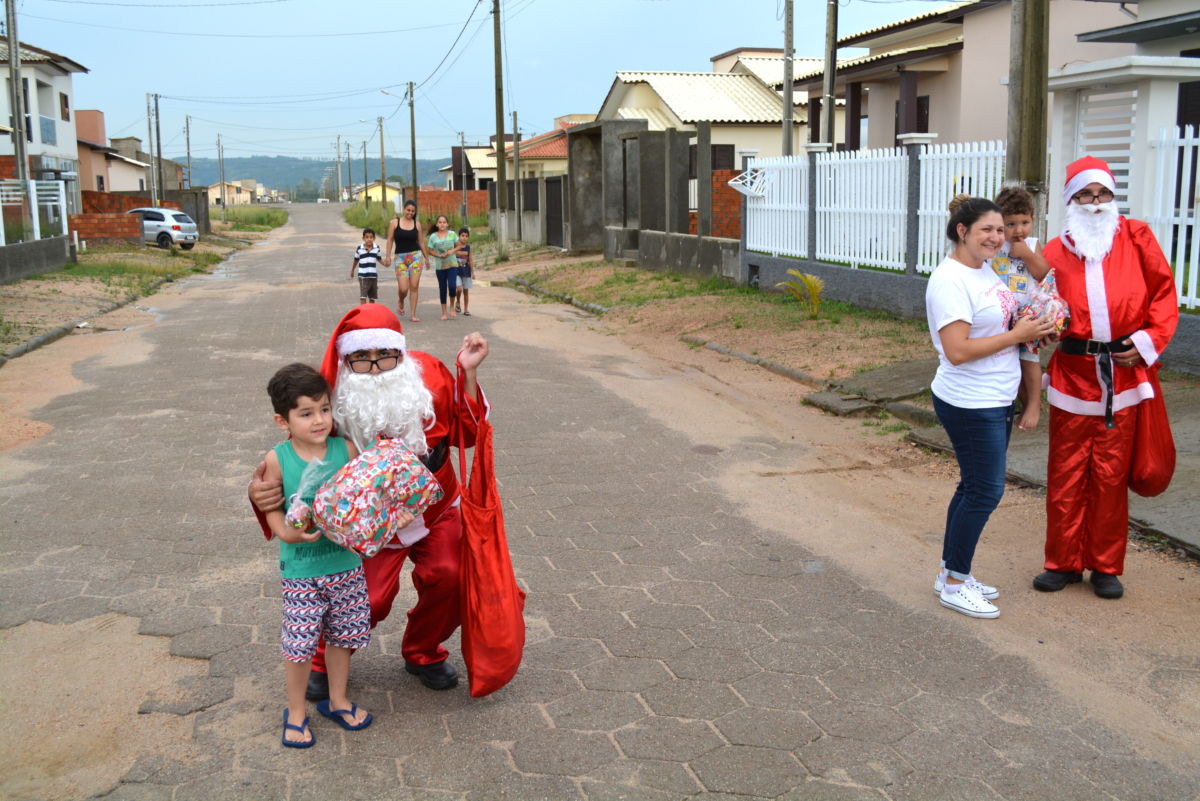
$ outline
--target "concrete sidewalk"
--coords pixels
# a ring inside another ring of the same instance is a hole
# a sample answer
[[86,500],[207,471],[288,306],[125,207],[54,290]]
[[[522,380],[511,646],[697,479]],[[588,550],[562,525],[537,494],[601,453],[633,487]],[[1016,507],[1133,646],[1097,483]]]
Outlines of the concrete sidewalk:
[[313,713],[317,745],[307,752],[282,749],[278,741],[284,679],[278,651],[279,593],[273,548],[256,533],[244,495],[250,469],[276,440],[263,387],[273,369],[295,359],[317,362],[336,319],[356,300],[357,286],[342,276],[354,234],[330,207],[295,205],[289,227],[270,243],[238,254],[217,277],[194,280],[168,315],[143,335],[153,350],[142,362],[85,361],[75,371],[87,388],[54,401],[35,414],[55,429],[28,452],[21,480],[0,488],[3,627],[38,621],[62,625],[111,611],[141,619],[141,634],[169,637],[171,655],[201,660],[206,674],[142,703],[141,712],[190,722],[191,739],[180,749],[142,753],[106,798],[134,801],[249,799],[587,799],[814,799],[893,801],[904,799],[1198,799],[1197,779],[1135,754],[1121,738],[1048,686],[1028,662],[985,646],[934,605],[915,614],[799,545],[753,525],[713,481],[738,455],[702,449],[550,352],[497,338],[481,296],[470,319],[441,324],[426,285],[422,324],[405,325],[411,344],[449,361],[465,332],[477,327],[495,343],[481,378],[492,403],[510,546],[527,598],[529,641],[522,669],[510,687],[475,701],[464,687],[434,694],[405,675],[399,649],[408,585],[370,647],[354,658],[352,695],[377,714],[373,727],[346,733]]
[[[1164,535],[1194,553],[1200,553],[1200,531],[1195,523],[1200,517],[1200,409],[1200,386],[1189,380],[1166,387],[1165,396],[1177,451],[1177,467],[1171,486],[1160,496],[1146,499],[1130,492],[1130,515],[1132,525],[1145,532]],[[892,407],[896,414],[915,420],[927,419],[933,415],[930,403],[912,399],[927,391],[937,367],[936,358],[879,368],[843,380],[839,388],[842,393],[860,396],[876,406],[885,406],[894,401],[901,401],[908,409]],[[1044,488],[1047,480],[1048,411],[1045,407],[1038,427],[1030,433],[1014,429],[1008,453],[1008,471],[1014,478]],[[931,425],[916,424],[910,436],[915,442],[943,450],[952,451],[947,435],[934,418]]]

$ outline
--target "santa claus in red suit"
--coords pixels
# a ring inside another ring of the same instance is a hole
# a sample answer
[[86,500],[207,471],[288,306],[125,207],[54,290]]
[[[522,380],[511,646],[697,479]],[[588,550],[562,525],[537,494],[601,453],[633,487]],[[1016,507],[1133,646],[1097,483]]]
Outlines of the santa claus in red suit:
[[1084,570],[1091,570],[1090,581],[1098,597],[1119,599],[1128,529],[1128,485],[1138,405],[1156,395],[1151,373],[1174,334],[1178,319],[1178,303],[1173,274],[1153,233],[1145,223],[1119,216],[1114,198],[1115,182],[1107,163],[1091,156],[1069,164],[1063,198],[1067,211],[1062,235],[1048,243],[1043,255],[1055,273],[1058,291],[1070,306],[1070,324],[1050,361],[1044,381],[1050,406],[1045,572],[1034,578],[1034,588],[1051,593],[1082,580]]
[[[467,335],[458,359],[465,373],[461,388],[442,362],[428,354],[408,349],[398,318],[383,304],[363,304],[349,311],[333,331],[320,371],[332,387],[332,408],[338,431],[364,451],[380,436],[400,439],[428,465],[443,489],[444,499],[400,530],[397,540],[363,561],[373,626],[388,617],[399,588],[400,572],[406,557],[414,563],[412,579],[417,591],[417,604],[410,610],[401,648],[407,670],[431,689],[448,689],[457,685],[457,674],[442,645],[459,626],[459,570],[462,529],[457,478],[448,455],[449,445],[458,443],[460,434],[467,447],[474,446],[478,421],[487,417],[488,405],[476,383],[476,370],[488,353],[487,341],[478,333]],[[283,501],[281,485],[265,482],[257,472],[249,491],[262,524],[262,512],[281,507]],[[307,696],[313,701],[328,697],[323,642],[313,661]]]

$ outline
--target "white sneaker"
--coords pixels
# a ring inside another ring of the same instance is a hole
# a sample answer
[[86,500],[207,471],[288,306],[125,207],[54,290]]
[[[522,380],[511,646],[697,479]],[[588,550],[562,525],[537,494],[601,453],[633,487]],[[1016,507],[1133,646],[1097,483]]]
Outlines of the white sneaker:
[[[996,600],[1000,594],[998,588],[981,583],[973,576],[969,576],[965,584],[972,587],[977,590],[982,597],[988,600]],[[933,587],[935,593],[940,595],[945,585],[946,573],[939,573],[935,580]]]
[[1000,610],[980,594],[977,589],[968,584],[962,584],[957,592],[950,593],[944,589],[940,592],[939,597],[941,605],[966,615],[977,618],[993,619],[999,616]]

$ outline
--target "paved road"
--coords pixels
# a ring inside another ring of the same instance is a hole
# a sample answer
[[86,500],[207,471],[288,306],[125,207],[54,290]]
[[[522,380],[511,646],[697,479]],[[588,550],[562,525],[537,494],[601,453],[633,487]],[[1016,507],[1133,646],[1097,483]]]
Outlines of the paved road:
[[[89,387],[37,411],[55,430],[38,444],[37,467],[3,490],[3,626],[34,620],[62,625],[111,611],[139,617],[141,634],[169,636],[172,655],[202,660],[202,674],[141,705],[147,714],[184,718],[190,725],[185,747],[140,754],[107,799],[650,799],[1196,799],[1197,781],[1133,753],[1118,736],[1049,688],[1026,661],[994,652],[935,607],[914,614],[795,544],[754,526],[713,482],[732,455],[705,451],[548,351],[495,337],[481,301],[471,322],[495,341],[483,381],[493,405],[510,543],[528,599],[530,639],[523,670],[508,688],[486,699],[426,691],[402,671],[397,612],[354,664],[353,693],[378,716],[369,731],[348,734],[317,717],[315,749],[298,753],[278,746],[283,671],[278,654],[278,586],[271,549],[254,533],[244,500],[245,475],[275,438],[263,386],[271,371],[288,360],[318,358],[332,325],[357,294],[344,275],[353,239],[328,206],[294,206],[292,223],[274,243],[239,253],[221,277],[196,281],[162,321],[142,335],[154,349],[147,361],[81,363],[75,372]],[[427,300],[423,323],[406,329],[412,343],[450,358],[467,326],[439,322]],[[63,504],[60,479],[82,476],[69,493]]]

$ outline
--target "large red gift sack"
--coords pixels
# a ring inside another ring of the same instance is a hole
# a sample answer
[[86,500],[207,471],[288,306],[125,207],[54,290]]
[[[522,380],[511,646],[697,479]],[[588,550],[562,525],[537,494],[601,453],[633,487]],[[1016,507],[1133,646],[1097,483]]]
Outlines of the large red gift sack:
[[[512,679],[520,666],[526,634],[523,613],[525,593],[517,584],[506,540],[502,508],[494,475],[492,428],[488,420],[480,420],[478,425],[472,469],[468,478],[465,467],[465,451],[462,430],[459,426],[459,454],[461,486],[460,510],[463,523],[461,567],[461,642],[471,697],[481,697],[500,689]],[[459,366],[456,391],[461,391],[464,370]]]
[[1166,490],[1170,483],[1176,466],[1176,450],[1161,386],[1158,377],[1158,364],[1146,372],[1155,392],[1153,398],[1143,401],[1136,406],[1137,417],[1128,482],[1130,489],[1139,495],[1146,497],[1157,496]]

